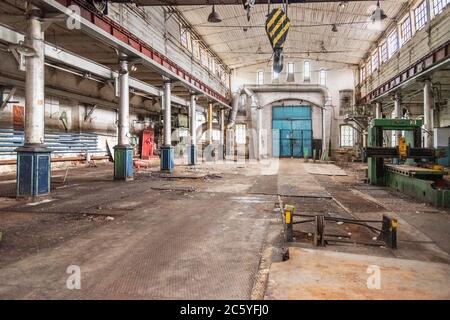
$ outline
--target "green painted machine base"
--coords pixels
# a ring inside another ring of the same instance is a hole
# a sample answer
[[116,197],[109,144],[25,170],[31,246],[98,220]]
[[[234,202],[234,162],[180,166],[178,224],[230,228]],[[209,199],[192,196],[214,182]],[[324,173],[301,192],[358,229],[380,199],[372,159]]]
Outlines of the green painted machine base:
[[122,180],[126,181],[133,180],[133,148],[129,146],[114,146],[114,180]]
[[434,182],[430,180],[423,180],[406,176],[406,175],[399,174],[394,172],[386,171],[385,174],[385,182],[387,186],[400,192],[402,192],[415,198],[420,201],[428,203],[438,207],[450,208],[450,190],[436,189],[432,186]]

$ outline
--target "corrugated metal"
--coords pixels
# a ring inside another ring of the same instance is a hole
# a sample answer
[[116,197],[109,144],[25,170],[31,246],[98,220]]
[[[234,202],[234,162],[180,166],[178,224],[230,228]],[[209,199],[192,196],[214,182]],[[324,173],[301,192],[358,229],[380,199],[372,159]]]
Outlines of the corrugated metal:
[[[97,134],[85,133],[78,134],[73,133],[45,132],[44,145],[56,154],[79,153],[84,153],[88,151],[91,153],[101,153],[106,152],[98,147],[98,138]],[[15,149],[24,145],[24,133],[25,132],[11,129],[0,129],[0,154],[15,154]]]

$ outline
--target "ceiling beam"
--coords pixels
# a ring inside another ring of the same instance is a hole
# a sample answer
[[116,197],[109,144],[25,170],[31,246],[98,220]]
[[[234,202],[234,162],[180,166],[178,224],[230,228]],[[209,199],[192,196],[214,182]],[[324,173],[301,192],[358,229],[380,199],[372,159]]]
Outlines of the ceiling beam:
[[[133,2],[140,6],[177,6],[182,5],[186,6],[193,5],[242,5],[244,1],[240,0],[132,0],[110,0],[110,2],[126,3]],[[289,3],[337,3],[341,2],[341,0],[290,0]],[[267,0],[255,0],[255,4],[267,5]],[[373,0],[348,0],[348,2],[373,2]],[[279,4],[283,3],[283,0],[271,0],[271,3],[275,4]]]

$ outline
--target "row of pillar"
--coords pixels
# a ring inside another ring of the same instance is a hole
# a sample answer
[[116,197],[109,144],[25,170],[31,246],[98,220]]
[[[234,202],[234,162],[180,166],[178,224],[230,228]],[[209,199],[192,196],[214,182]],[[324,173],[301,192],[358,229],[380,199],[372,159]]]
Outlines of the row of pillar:
[[[40,9],[29,3],[27,10],[27,32],[26,39],[27,45],[34,49],[34,55],[26,57],[26,70],[25,91],[26,97],[24,141],[24,146],[17,149],[17,197],[31,197],[50,194],[51,151],[44,144],[45,103],[44,78],[45,74],[44,53],[44,33],[41,20],[42,13]],[[119,92],[118,143],[114,148],[114,180],[133,180],[133,149],[130,144],[129,123],[129,63],[126,55],[120,54],[119,59]],[[165,79],[163,100],[164,116],[164,129],[163,133],[164,141],[161,151],[161,171],[173,173],[174,163],[174,149],[171,143],[171,79]],[[196,96],[192,92],[190,102],[190,114],[191,142],[188,148],[188,164],[193,165],[197,164],[196,133]],[[213,103],[208,104],[208,137],[210,144],[212,141],[212,119]],[[221,126],[223,131],[224,125],[224,111],[221,110]],[[222,131],[221,139],[223,145],[224,136]]]
[[[42,16],[41,10],[30,3],[27,9],[27,29],[26,44],[34,50],[34,55],[26,57],[25,100],[25,137],[24,146],[17,149],[17,197],[32,197],[50,194],[51,151],[44,146],[45,104],[45,93],[44,88],[45,84],[44,43],[44,33],[41,20]],[[120,94],[119,99],[118,140],[114,150],[114,180],[133,180],[133,149],[130,144],[129,122],[130,112],[129,63],[126,55],[120,54],[119,59],[119,90]],[[165,79],[164,86],[163,106],[164,110],[164,143],[161,149],[161,170],[172,173],[174,166],[174,149],[171,144],[171,84],[170,79]],[[196,136],[196,96],[192,92],[190,108],[191,143],[189,147],[189,165],[195,165],[197,161]],[[208,112],[209,141],[212,142],[212,103],[208,104]],[[224,129],[224,114],[222,110],[221,120]],[[223,132],[220,139],[223,144]]]
[[[433,103],[434,105],[433,86],[431,79],[426,79],[423,86],[424,102],[424,108],[423,112],[424,116],[423,120],[424,138],[424,148],[432,148],[433,144],[432,138],[433,122]],[[402,103],[402,98],[400,93],[396,92],[394,96],[394,117],[397,119],[401,119],[403,116]],[[376,102],[375,107],[375,118],[383,118],[382,107],[382,102]],[[397,135],[401,137],[401,132],[398,132]]]

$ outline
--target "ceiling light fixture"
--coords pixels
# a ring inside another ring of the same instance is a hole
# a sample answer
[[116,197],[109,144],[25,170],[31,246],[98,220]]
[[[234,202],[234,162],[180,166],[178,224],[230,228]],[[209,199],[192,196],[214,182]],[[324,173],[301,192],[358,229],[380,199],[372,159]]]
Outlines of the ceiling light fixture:
[[338,32],[338,30],[336,24],[333,24],[332,27],[331,31],[334,32]]
[[220,23],[222,20],[220,16],[216,10],[215,12],[215,4],[214,6],[213,4],[212,11],[209,15],[207,21],[211,23]]
[[341,1],[339,4],[339,9],[341,9],[341,10],[346,8],[348,4],[348,2],[346,1]]
[[375,10],[372,14],[370,18],[372,22],[382,21],[383,20],[387,18],[387,16],[382,9],[381,9],[379,0],[377,2],[377,6]]

